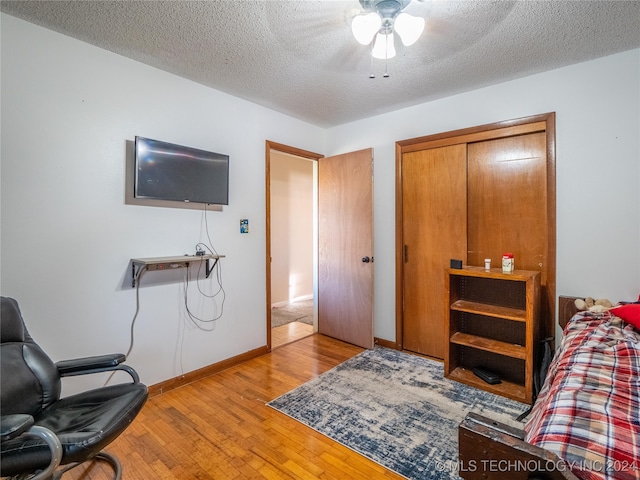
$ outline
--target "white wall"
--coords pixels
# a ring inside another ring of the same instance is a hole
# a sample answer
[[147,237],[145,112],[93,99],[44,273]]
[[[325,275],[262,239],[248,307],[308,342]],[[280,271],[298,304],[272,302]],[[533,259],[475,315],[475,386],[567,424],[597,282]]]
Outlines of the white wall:
[[[556,111],[557,273],[557,295],[605,297],[615,301],[637,299],[640,292],[640,107],[640,49],[623,53],[474,91],[341,126],[328,130],[327,156],[368,147],[374,147],[375,273],[375,336],[387,339],[395,339],[395,233],[393,228],[395,217],[395,141],[552,111]],[[393,89],[394,74],[391,66],[391,77],[383,80]]]
[[[265,139],[328,155],[374,147],[375,197],[375,337],[395,339],[394,229],[395,141],[550,111],[557,113],[557,294],[603,296],[615,300],[636,298],[640,289],[640,50],[631,51],[324,130],[2,14],[2,175],[1,293],[19,300],[32,333],[54,359],[126,350],[135,306],[135,291],[129,287],[129,258],[191,253],[197,241],[205,241],[203,214],[197,211],[124,205],[125,144],[137,134],[231,155],[230,207],[207,214],[209,231],[217,251],[228,256],[222,261],[226,300],[223,317],[204,332],[190,325],[183,317],[181,273],[146,274],[140,291],[141,309],[135,324],[136,341],[130,361],[150,385],[266,344],[264,255],[265,251],[264,157]],[[209,316],[216,309],[207,301],[195,301],[198,312]],[[239,219],[250,219],[250,234],[239,234]],[[394,74],[386,80],[392,89]]]
[[[202,211],[125,204],[125,154],[128,142],[140,135],[230,155],[230,206],[207,214],[208,228],[214,247],[227,257],[221,262],[226,299],[222,318],[199,329],[185,319],[182,295],[184,271],[145,273],[140,291],[140,312],[135,323],[135,344],[129,361],[150,385],[265,345],[266,341],[265,246],[265,140],[270,140],[312,151],[324,151],[324,130],[236,98],[3,14],[1,18],[2,62],[2,204],[1,292],[18,299],[31,332],[54,360],[117,351],[127,352],[129,333],[136,306],[135,290],[130,286],[130,258],[192,254],[198,241],[207,242]],[[189,294],[194,313],[208,319],[219,312],[220,305],[202,298],[193,287]],[[250,234],[239,234],[239,219],[249,218]],[[208,291],[216,285],[209,279],[202,285]]]
[[270,164],[270,178],[271,194],[270,199],[271,223],[271,304],[279,306],[301,298],[313,296],[313,242],[314,222],[313,173],[314,161],[272,150]]

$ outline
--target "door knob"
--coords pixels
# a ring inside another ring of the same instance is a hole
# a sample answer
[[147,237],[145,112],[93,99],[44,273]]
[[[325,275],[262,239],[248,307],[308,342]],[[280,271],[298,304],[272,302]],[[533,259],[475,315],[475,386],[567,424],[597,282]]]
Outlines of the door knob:
[[365,263],[369,263],[371,261],[370,257],[366,256],[362,258],[362,262]]

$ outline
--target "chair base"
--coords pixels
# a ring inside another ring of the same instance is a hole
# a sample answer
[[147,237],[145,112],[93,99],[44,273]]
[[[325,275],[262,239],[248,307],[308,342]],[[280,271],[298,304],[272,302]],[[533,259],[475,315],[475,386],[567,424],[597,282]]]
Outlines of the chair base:
[[69,465],[55,473],[51,478],[51,480],[60,480],[63,474],[72,469],[78,466],[88,462],[94,461],[101,460],[111,465],[114,471],[114,480],[121,480],[122,472],[122,468],[120,463],[118,459],[114,456],[104,451],[101,451],[92,458],[85,462]]
[[100,459],[108,463],[112,466],[115,475],[113,480],[120,480],[122,475],[122,468],[120,463],[118,459],[114,456],[103,451],[94,457]]
[[82,463],[74,463],[73,465],[69,465],[55,473],[51,479],[52,480],[60,480],[63,474],[76,467],[85,463],[100,460],[109,464],[113,470],[114,475],[113,480],[120,480],[122,476],[122,465],[120,465],[120,461],[114,456],[108,453],[103,450],[94,457]]
[[[85,462],[69,464],[56,471],[50,476],[42,480],[60,480],[65,473],[85,463],[95,461],[101,460],[109,464],[112,468],[114,472],[113,480],[121,480],[122,472],[122,468],[120,462],[116,457],[104,451],[102,451],[90,459]],[[8,477],[8,480],[32,480],[36,478],[42,478],[32,474],[21,474],[13,477]]]

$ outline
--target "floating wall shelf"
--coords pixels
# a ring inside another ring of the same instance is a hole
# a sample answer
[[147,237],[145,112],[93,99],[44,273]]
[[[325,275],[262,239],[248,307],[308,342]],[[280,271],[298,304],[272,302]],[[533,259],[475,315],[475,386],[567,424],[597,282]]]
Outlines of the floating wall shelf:
[[[205,255],[189,255],[165,257],[137,258],[131,259],[132,269],[132,288],[135,287],[138,276],[143,268],[147,271],[160,270],[172,270],[178,268],[188,268],[192,263],[206,261],[206,267],[205,272],[207,279],[218,262],[220,258],[224,258],[224,255],[219,255],[207,254]],[[213,259],[213,266],[209,263]]]

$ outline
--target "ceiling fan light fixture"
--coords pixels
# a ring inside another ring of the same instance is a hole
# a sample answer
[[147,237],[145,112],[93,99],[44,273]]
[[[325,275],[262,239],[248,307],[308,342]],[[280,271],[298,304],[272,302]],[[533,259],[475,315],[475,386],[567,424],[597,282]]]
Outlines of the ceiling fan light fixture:
[[387,34],[379,33],[377,34],[374,45],[372,51],[372,57],[379,59],[389,59],[395,57],[396,53],[394,43],[394,39],[393,32]]
[[402,43],[406,46],[413,45],[418,39],[424,31],[425,22],[424,18],[413,16],[402,11],[396,18],[394,24],[395,31],[397,32],[401,39]]
[[352,19],[352,31],[354,36],[359,43],[363,45],[367,45],[370,44],[376,34],[380,30],[381,24],[381,18],[376,12],[370,12],[372,13],[358,15]]
[[[394,33],[398,33],[404,46],[409,46],[415,43],[421,35],[425,26],[425,20],[402,12],[402,10],[410,4],[412,0],[359,0],[364,12],[353,18],[351,26],[354,36],[358,42],[364,45],[368,45],[373,41],[371,52],[372,60],[371,67],[373,71],[373,59],[385,60],[385,72],[383,77],[388,78],[387,61],[397,55],[394,43]],[[375,78],[375,74],[371,73],[369,78]]]

